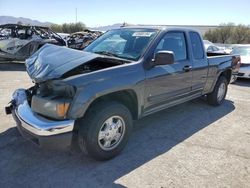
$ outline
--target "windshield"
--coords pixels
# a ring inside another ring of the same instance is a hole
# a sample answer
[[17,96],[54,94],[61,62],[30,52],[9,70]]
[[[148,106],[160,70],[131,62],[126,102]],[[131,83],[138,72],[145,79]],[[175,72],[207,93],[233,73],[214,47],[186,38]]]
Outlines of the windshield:
[[84,49],[84,51],[96,53],[106,55],[113,56],[130,60],[138,60],[144,52],[149,44],[156,35],[158,31],[159,30],[153,29],[141,29],[121,28],[123,29],[112,30],[104,34]]
[[238,54],[242,56],[250,56],[250,47],[237,47],[233,49],[232,54]]

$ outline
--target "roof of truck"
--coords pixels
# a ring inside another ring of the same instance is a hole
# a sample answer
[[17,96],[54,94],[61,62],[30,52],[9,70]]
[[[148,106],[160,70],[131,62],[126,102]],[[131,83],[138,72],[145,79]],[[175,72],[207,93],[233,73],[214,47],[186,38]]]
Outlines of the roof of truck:
[[177,30],[188,31],[192,31],[199,32],[193,29],[188,28],[179,26],[180,27],[176,26],[172,26],[160,25],[134,25],[132,26],[124,26],[124,27],[122,26],[121,28],[132,28],[136,29],[139,28],[150,29],[165,30]]

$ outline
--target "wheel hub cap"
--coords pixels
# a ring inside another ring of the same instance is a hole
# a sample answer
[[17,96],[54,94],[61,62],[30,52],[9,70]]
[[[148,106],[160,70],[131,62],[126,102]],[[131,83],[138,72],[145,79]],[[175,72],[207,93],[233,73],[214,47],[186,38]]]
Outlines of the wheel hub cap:
[[225,83],[221,83],[220,87],[219,88],[217,96],[217,100],[220,101],[222,100],[225,94],[226,88],[226,87]]
[[108,118],[103,124],[99,132],[98,137],[98,143],[101,148],[106,151],[111,150],[118,146],[124,135],[125,131],[125,124],[123,119],[119,116],[111,116],[113,117]]

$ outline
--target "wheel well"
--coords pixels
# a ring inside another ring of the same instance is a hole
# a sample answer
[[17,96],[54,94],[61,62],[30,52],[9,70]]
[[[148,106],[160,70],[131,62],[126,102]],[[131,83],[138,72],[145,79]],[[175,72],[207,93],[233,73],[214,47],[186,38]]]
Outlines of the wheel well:
[[128,108],[132,115],[133,119],[138,119],[138,102],[136,94],[133,90],[124,90],[116,92],[115,92],[104,95],[96,99],[92,102],[88,108],[89,109],[94,106],[101,102],[116,101],[122,104]]
[[224,76],[227,80],[229,84],[231,79],[232,70],[228,69],[224,71],[223,71],[220,76]]

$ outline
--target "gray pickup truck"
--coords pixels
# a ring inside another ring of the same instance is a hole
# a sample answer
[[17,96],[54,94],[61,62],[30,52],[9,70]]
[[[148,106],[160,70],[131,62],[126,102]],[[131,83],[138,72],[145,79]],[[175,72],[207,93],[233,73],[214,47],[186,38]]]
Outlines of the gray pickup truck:
[[26,60],[27,71],[35,86],[28,89],[18,89],[13,94],[10,106],[5,108],[7,114],[12,114],[17,124],[18,129],[22,135],[40,146],[50,148],[69,148],[72,144],[72,138],[77,136],[79,145],[83,152],[98,160],[107,160],[117,155],[125,146],[131,133],[133,121],[164,109],[202,96],[206,96],[209,104],[216,106],[222,104],[226,96],[228,84],[233,74],[240,57],[235,55],[214,54],[206,54],[200,34],[194,30],[151,26],[140,26],[136,27],[124,27],[107,32],[97,39],[82,51],[78,51],[64,47],[60,47],[52,45],[46,45]]

